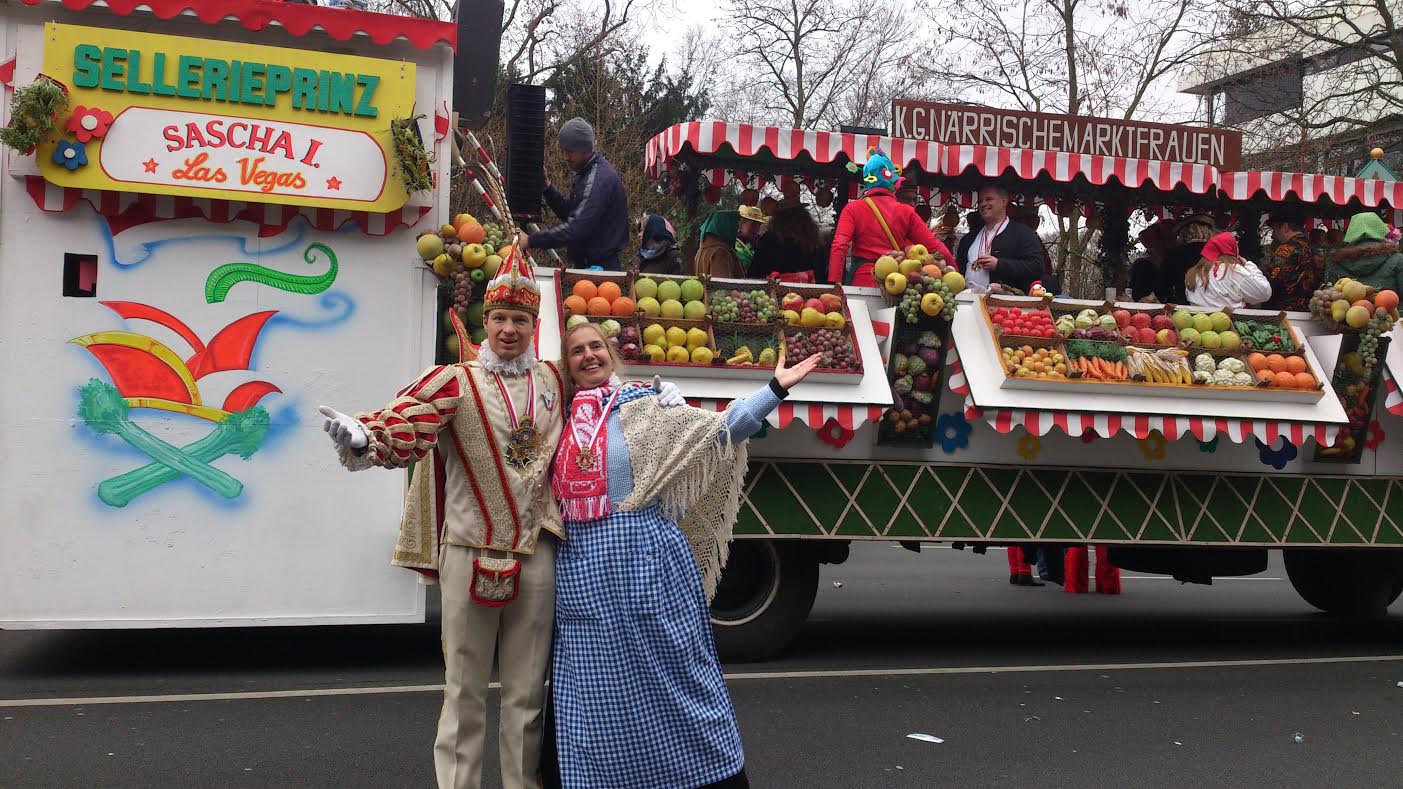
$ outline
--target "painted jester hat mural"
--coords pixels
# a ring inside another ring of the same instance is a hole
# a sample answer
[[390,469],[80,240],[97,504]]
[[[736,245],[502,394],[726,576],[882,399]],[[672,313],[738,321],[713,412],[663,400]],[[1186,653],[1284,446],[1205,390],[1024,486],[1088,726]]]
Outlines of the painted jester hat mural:
[[[199,382],[213,373],[248,370],[262,331],[278,310],[257,311],[231,322],[206,342],[184,322],[158,307],[127,301],[99,302],[127,321],[154,323],[176,334],[190,349],[186,356],[147,334],[127,330],[94,332],[69,341],[87,349],[106,370],[111,382],[92,379],[82,390],[79,415],[93,432],[115,435],[154,462],[99,483],[98,498],[109,506],[124,507],[137,497],[185,476],[229,500],[242,494],[243,484],[212,464],[228,454],[248,460],[260,449],[271,428],[271,417],[259,403],[266,395],[282,392],[275,384],[257,379],[238,384],[217,407],[203,400]],[[304,260],[311,265],[325,256],[330,266],[324,273],[311,276],[292,275],[252,263],[231,263],[216,268],[206,280],[204,298],[209,305],[224,301],[230,290],[242,282],[254,282],[293,293],[311,295],[327,290],[339,271],[335,254],[324,244],[312,243],[303,251]],[[204,437],[182,448],[168,444],[135,423],[130,416],[131,409],[149,409],[183,414],[211,422],[215,427]]]

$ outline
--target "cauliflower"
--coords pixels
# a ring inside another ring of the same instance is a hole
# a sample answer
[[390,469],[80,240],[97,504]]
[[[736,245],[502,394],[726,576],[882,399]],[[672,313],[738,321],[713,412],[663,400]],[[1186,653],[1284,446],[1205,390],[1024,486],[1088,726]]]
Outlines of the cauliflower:
[[1233,374],[1225,370],[1219,370],[1212,375],[1212,384],[1222,386],[1229,386],[1233,385]]
[[1244,373],[1245,367],[1241,360],[1234,358],[1225,358],[1218,364],[1219,368],[1235,374]]
[[1206,371],[1201,369],[1195,371],[1193,374],[1193,379],[1195,383],[1204,384],[1210,383],[1212,379],[1212,375]]
[[1194,366],[1196,371],[1202,371],[1211,373],[1217,369],[1213,359],[1210,354],[1202,353],[1195,358]]
[[1240,386],[1253,386],[1254,382],[1253,377],[1244,371],[1240,371],[1233,374],[1233,384]]

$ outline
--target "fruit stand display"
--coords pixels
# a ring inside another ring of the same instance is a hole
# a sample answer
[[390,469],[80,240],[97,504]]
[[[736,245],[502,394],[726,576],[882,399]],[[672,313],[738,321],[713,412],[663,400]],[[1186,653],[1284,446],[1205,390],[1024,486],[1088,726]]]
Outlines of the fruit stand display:
[[1318,460],[1348,463],[1358,462],[1362,454],[1381,383],[1383,367],[1379,362],[1386,357],[1392,331],[1399,321],[1399,295],[1391,290],[1378,290],[1348,278],[1343,278],[1315,292],[1310,301],[1311,312],[1326,329],[1343,335],[1338,359],[1331,378],[1331,385],[1349,419],[1347,433],[1333,446],[1316,448],[1316,456]]
[[464,213],[455,216],[450,224],[421,233],[415,240],[415,250],[421,260],[439,278],[440,286],[437,303],[442,319],[439,329],[437,363],[449,363],[472,357],[471,349],[463,349],[453,323],[453,312],[461,323],[471,344],[478,345],[485,339],[482,310],[482,301],[487,281],[494,276],[509,247],[504,244],[503,232],[499,225],[490,222],[481,223],[472,215]]

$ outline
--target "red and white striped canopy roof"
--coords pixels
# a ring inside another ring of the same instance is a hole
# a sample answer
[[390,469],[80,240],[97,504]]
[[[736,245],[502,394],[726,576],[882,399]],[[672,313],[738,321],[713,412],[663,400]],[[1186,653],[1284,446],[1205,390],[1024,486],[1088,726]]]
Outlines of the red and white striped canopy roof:
[[379,213],[160,195],[60,187],[49,183],[39,176],[26,176],[26,190],[37,206],[47,212],[65,212],[84,201],[108,220],[114,233],[131,226],[153,221],[200,217],[219,224],[239,220],[253,222],[259,226],[261,236],[277,234],[298,216],[305,218],[318,231],[336,231],[349,222],[355,222],[363,233],[373,236],[385,236],[402,226],[413,227],[432,209],[426,205],[408,205],[390,213]]
[[[770,180],[800,180],[789,174],[775,176],[765,173],[766,162],[788,162],[807,158],[818,164],[865,163],[869,146],[881,147],[900,167],[918,166],[924,173],[952,177],[971,172],[990,178],[1010,173],[1026,181],[1045,176],[1057,182],[1068,183],[1080,176],[1096,187],[1114,180],[1129,187],[1152,189],[1167,193],[1181,188],[1194,195],[1216,195],[1230,202],[1243,202],[1260,196],[1275,202],[1292,197],[1305,202],[1344,206],[1353,202],[1365,208],[1392,208],[1395,223],[1403,224],[1403,183],[1315,174],[1270,172],[1224,172],[1208,166],[1117,157],[971,145],[953,145],[872,135],[800,130],[716,121],[694,121],[674,125],[647,142],[645,168],[653,178],[663,178],[672,168],[673,161],[688,152],[713,159],[697,163],[702,174],[716,187],[735,179],[750,185]],[[927,198],[957,197],[961,194],[932,192]]]
[[[1122,431],[1143,439],[1155,430],[1170,441],[1189,435],[1200,441],[1210,441],[1219,435],[1240,444],[1252,437],[1270,445],[1283,436],[1299,447],[1307,440],[1314,440],[1321,446],[1331,446],[1342,427],[1333,425],[1263,420],[1229,419],[1211,417],[1155,416],[1139,414],[1105,413],[1035,409],[981,408],[974,403],[952,338],[946,358],[948,384],[952,392],[965,396],[964,411],[967,420],[983,419],[999,433],[1008,434],[1018,427],[1039,438],[1058,429],[1071,437],[1081,437],[1089,431],[1107,439]],[[1399,406],[1403,410],[1403,396]]]

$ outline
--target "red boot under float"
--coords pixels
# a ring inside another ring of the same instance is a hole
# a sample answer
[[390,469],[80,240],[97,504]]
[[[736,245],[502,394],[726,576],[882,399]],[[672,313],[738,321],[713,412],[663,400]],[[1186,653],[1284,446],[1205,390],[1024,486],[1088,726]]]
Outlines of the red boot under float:
[[[1065,552],[1065,577],[1064,590],[1069,593],[1089,593],[1089,559],[1087,546],[1068,547]],[[1121,594],[1120,570],[1109,562],[1107,546],[1099,545],[1094,547],[1096,552],[1095,591],[1104,594]]]
[[1027,560],[1023,548],[1018,546],[1008,546],[1007,553],[1010,576],[1010,584],[1021,586],[1043,586],[1044,584],[1034,579],[1032,575],[1032,568]]

